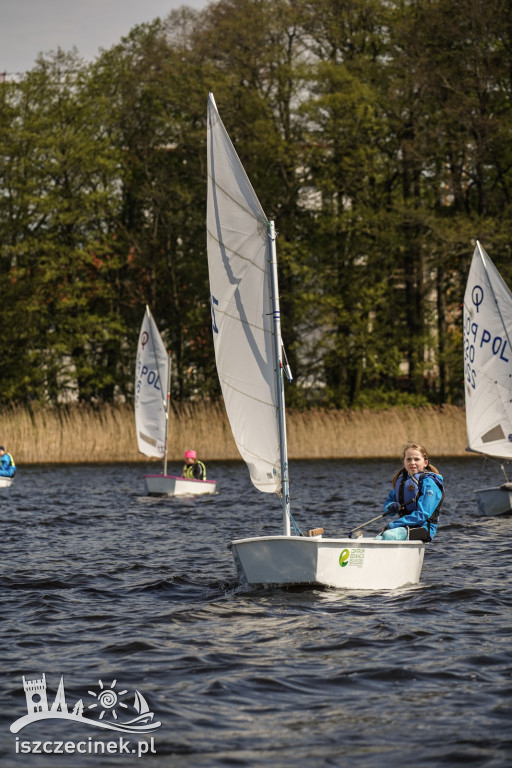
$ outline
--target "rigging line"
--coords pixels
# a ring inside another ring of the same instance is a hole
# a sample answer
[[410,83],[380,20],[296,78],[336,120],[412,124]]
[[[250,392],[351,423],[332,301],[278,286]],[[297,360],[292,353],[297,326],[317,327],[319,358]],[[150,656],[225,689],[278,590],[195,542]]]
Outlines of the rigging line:
[[282,343],[281,346],[282,356],[284,360],[284,367],[282,363],[283,368],[288,381],[290,383],[292,382],[293,378],[287,357],[284,345]]
[[303,534],[300,528],[296,523],[290,511],[289,513],[290,519],[292,526],[296,533],[296,535],[303,536]]
[[[304,536],[300,528],[292,514],[290,509],[288,509],[288,517],[290,518],[290,522],[292,527],[295,532],[296,536]],[[281,499],[283,498],[283,494],[281,490],[276,491],[276,495]]]
[[[303,534],[300,528],[296,522],[292,514],[290,509],[288,508],[287,513],[288,511],[288,516],[290,520],[291,525],[298,536],[303,536]],[[281,500],[283,497],[282,490],[277,490],[276,494]]]

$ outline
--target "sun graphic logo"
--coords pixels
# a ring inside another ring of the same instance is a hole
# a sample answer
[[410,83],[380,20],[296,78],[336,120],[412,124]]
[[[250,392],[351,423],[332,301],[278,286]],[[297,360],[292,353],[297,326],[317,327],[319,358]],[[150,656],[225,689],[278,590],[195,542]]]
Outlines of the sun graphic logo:
[[101,707],[99,718],[101,721],[109,710],[114,720],[117,720],[117,713],[115,707],[117,706],[128,709],[128,705],[118,699],[129,692],[126,690],[117,692],[113,689],[116,687],[117,681],[113,681],[109,689],[105,689],[102,681],[98,680],[98,685],[100,689],[100,693],[98,694],[94,691],[88,691],[88,694],[98,699],[98,701],[89,705],[88,704],[88,709],[93,710]]

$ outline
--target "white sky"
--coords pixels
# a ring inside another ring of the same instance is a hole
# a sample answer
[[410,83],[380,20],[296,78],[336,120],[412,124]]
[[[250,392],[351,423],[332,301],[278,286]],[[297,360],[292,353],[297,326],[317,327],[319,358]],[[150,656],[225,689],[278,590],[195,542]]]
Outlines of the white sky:
[[97,57],[100,48],[108,49],[119,42],[135,25],[152,21],[158,17],[164,19],[170,11],[183,5],[197,9],[207,6],[207,0],[0,0],[0,72],[15,73],[31,70],[35,65],[35,60],[40,53],[46,54],[59,48],[69,52],[75,46],[80,56],[89,61]]

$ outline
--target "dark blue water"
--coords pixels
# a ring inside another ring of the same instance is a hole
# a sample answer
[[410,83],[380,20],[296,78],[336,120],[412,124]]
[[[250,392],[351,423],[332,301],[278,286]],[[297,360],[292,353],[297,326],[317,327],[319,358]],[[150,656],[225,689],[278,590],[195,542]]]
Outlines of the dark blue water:
[[[281,513],[278,501],[251,488],[243,463],[210,464],[209,477],[218,480],[219,495],[188,500],[144,498],[142,474],[155,466],[21,467],[12,489],[1,491],[1,622],[0,759],[3,766],[135,766],[149,760],[153,768],[209,768],[223,766],[319,768],[325,766],[356,766],[365,768],[512,765],[512,518],[479,518],[472,489],[502,481],[499,469],[472,458],[436,462],[445,477],[447,496],[441,527],[434,543],[427,547],[420,586],[395,591],[365,594],[309,590],[242,593],[237,584],[228,544],[231,539],[252,534],[280,533]],[[63,676],[70,710],[81,699],[87,707],[104,688],[115,691],[141,692],[161,726],[150,737],[128,736],[152,751],[143,759],[134,754],[20,754],[20,743],[79,742],[119,741],[120,733],[85,727],[83,723],[56,719],[31,723],[14,736],[9,725],[28,712],[21,678],[40,679],[45,672],[50,706]],[[388,461],[292,462],[291,485],[294,518],[303,530],[322,525],[327,535],[346,535],[353,527],[378,514],[398,462]],[[378,533],[378,522],[368,530]]]

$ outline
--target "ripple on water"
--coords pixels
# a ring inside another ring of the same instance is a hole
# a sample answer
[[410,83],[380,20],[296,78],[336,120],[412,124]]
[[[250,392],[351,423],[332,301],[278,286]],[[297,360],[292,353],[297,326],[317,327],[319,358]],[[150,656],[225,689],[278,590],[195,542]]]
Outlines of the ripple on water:
[[[484,519],[477,516],[472,488],[481,485],[479,462],[444,459],[441,463],[447,489],[446,505],[436,542],[427,548],[421,582],[415,587],[373,594],[311,589],[244,592],[238,585],[227,543],[238,536],[280,531],[279,503],[249,486],[246,469],[238,462],[214,465],[211,473],[219,481],[219,494],[203,499],[150,499],[142,496],[142,468],[135,466],[21,468],[7,499],[0,521],[2,541],[2,620],[0,628],[6,682],[0,691],[0,754],[3,766],[49,766],[48,756],[16,756],[8,724],[27,710],[21,677],[45,674],[53,696],[62,674],[72,701],[103,679],[142,691],[162,725],[155,735],[157,753],[150,758],[155,768],[218,768],[229,765],[316,768],[341,765],[375,768],[471,764],[488,768],[508,768],[512,744],[508,726],[512,712],[511,618],[512,518]],[[377,514],[397,462],[292,462],[293,516],[304,529],[325,522],[330,534],[339,535]],[[98,765],[97,758],[73,756],[73,767]],[[133,759],[115,756],[116,766],[133,766]],[[90,736],[75,725],[68,731],[78,739]],[[26,738],[45,737],[45,731],[33,728]],[[47,733],[58,734],[58,722]],[[381,497],[375,509],[375,488]]]

